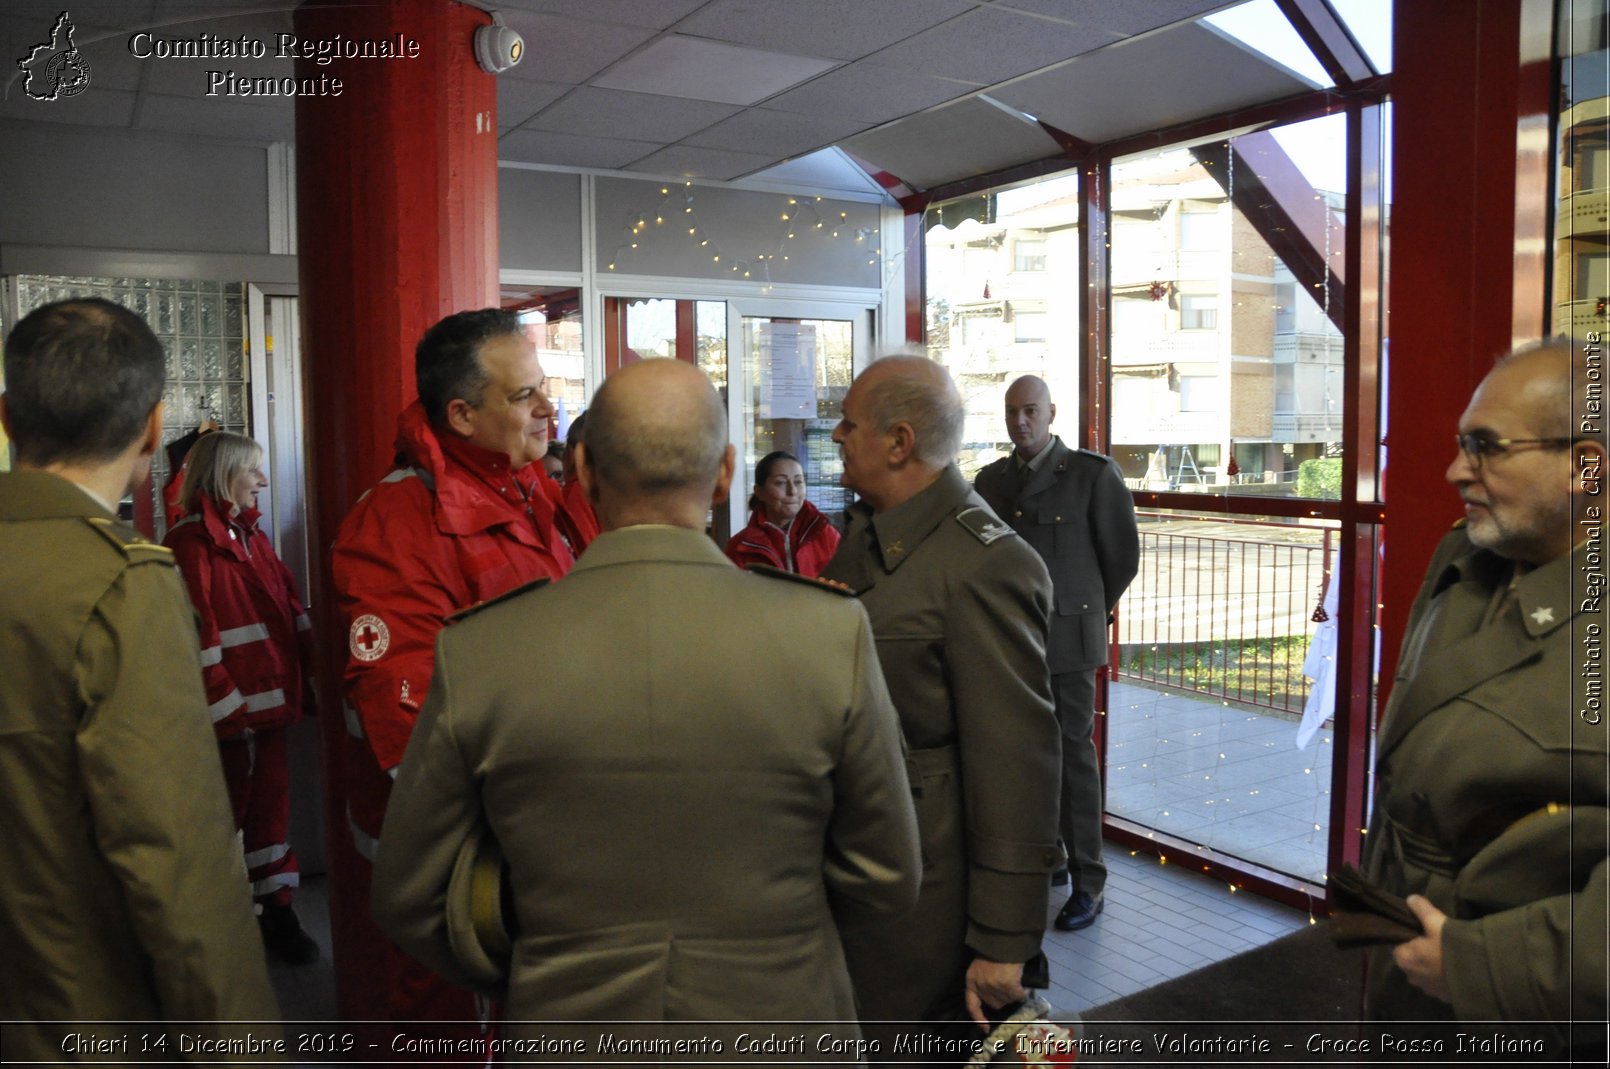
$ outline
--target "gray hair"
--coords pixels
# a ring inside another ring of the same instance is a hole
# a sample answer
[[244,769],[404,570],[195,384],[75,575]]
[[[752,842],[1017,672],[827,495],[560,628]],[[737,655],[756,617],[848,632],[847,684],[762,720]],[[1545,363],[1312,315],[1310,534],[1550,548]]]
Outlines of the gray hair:
[[937,466],[948,465],[954,461],[961,445],[965,418],[964,403],[948,371],[918,348],[908,347],[877,359],[868,369],[875,367],[886,370],[866,384],[866,401],[871,420],[878,433],[887,433],[903,421],[911,426],[915,436],[914,453],[920,462]]
[[236,478],[260,465],[264,454],[261,445],[250,437],[226,431],[216,431],[203,435],[192,447],[185,460],[185,472],[180,493],[180,505],[188,515],[200,512],[199,498],[203,493],[227,503],[231,502],[230,490]]
[[703,382],[669,383],[664,389],[651,390],[636,381],[643,375],[606,378],[588,409],[584,443],[589,466],[600,482],[625,495],[642,498],[694,491],[707,493],[718,476],[727,446],[727,417],[719,396],[702,373],[695,372]]

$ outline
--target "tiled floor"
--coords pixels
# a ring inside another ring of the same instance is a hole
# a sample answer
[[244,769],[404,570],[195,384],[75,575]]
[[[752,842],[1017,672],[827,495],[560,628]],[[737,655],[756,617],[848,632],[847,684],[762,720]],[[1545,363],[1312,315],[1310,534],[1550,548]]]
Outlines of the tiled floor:
[[[1245,892],[1232,892],[1228,884],[1145,854],[1135,855],[1108,843],[1106,857],[1109,870],[1104,911],[1094,925],[1080,932],[1064,933],[1049,925],[1043,946],[1051,964],[1052,989],[1046,994],[1058,1016],[1077,1013],[1272,941],[1309,923],[1308,914]],[[1053,889],[1051,916],[1065,899],[1061,889]]]
[[1113,683],[1109,691],[1107,804],[1110,813],[1294,876],[1319,882],[1325,873],[1330,797],[1332,730],[1322,728],[1302,751],[1294,746],[1298,727],[1295,720],[1129,684]]
[[[1232,893],[1224,883],[1146,855],[1135,856],[1108,843],[1109,876],[1105,910],[1093,926],[1078,933],[1057,932],[1048,922],[1065,899],[1062,889],[1053,889],[1044,948],[1051,962],[1052,989],[1046,994],[1058,1015],[1073,1014],[1260,945],[1309,923],[1305,913],[1241,892]],[[306,878],[294,904],[306,930],[320,943],[322,953],[318,963],[296,968],[272,963],[270,970],[285,1020],[312,1022],[335,1020],[336,1007],[324,878]]]
[[334,974],[330,951],[331,945],[327,895],[327,879],[322,876],[305,876],[292,904],[305,931],[318,943],[321,951],[319,959],[310,965],[294,967],[269,959],[270,977],[277,994],[283,1018],[288,1021],[330,1021],[337,1017]]

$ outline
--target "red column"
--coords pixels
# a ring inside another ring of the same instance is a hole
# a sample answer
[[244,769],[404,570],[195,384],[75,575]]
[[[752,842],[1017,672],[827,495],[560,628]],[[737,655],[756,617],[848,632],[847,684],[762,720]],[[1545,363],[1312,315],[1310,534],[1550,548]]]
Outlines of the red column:
[[365,964],[354,960],[353,925],[368,924],[368,904],[346,886],[355,859],[347,826],[340,757],[344,734],[339,682],[346,655],[345,629],[334,609],[328,572],[328,548],[348,508],[390,467],[396,415],[415,398],[412,351],[426,328],[447,313],[497,304],[497,135],[494,79],[475,65],[473,31],[491,20],[485,12],[445,0],[390,0],[382,5],[314,1],[297,9],[293,30],[305,42],[400,42],[412,58],[341,58],[324,65],[298,58],[298,79],[340,79],[341,94],[298,97],[296,146],[300,295],[307,388],[312,513],[309,518],[314,597],[322,637],[319,668],[326,779],[326,838],[331,871],[330,904],[338,993],[345,1014]]
[[1546,167],[1518,169],[1518,130],[1548,108],[1547,87],[1522,67],[1522,23],[1547,17],[1547,6],[1503,0],[1473,0],[1453,17],[1444,5],[1398,0],[1394,4],[1393,200],[1390,227],[1388,459],[1383,482],[1388,511],[1383,586],[1382,705],[1389,687],[1408,612],[1432,549],[1460,513],[1456,495],[1442,477],[1453,456],[1456,424],[1476,384],[1512,344],[1514,328],[1526,318],[1516,309],[1543,306],[1542,275],[1530,266],[1537,257],[1535,226],[1524,218],[1517,241],[1517,204],[1547,203]]

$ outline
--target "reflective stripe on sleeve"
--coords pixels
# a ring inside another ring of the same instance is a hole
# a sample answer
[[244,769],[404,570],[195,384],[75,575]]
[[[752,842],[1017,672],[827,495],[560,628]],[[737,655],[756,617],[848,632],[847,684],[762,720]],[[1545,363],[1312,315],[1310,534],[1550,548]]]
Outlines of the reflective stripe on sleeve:
[[279,860],[287,854],[289,849],[287,843],[279,843],[264,848],[246,853],[246,862],[248,866],[254,868],[269,864]]
[[244,699],[248,712],[260,712],[285,706],[285,695],[283,689],[277,689],[246,695]]
[[236,710],[244,701],[239,689],[233,689],[229,694],[209,706],[210,719],[215,723],[225,718]]
[[302,613],[297,616],[295,622],[295,629],[299,632],[311,630],[312,626],[311,619],[307,613]]
[[200,650],[200,663],[203,668],[213,666],[221,663],[222,657],[222,647],[216,645]]
[[270,636],[267,626],[261,623],[257,623],[220,631],[220,644],[223,649],[259,641],[267,641]]
[[357,826],[351,815],[350,805],[347,810],[349,831],[351,835],[356,852],[373,864],[377,856],[379,843],[378,839],[369,835]]
[[297,887],[300,883],[299,873],[293,872],[278,873],[261,880],[252,881],[251,888],[252,894],[256,897],[266,896],[283,887]]
[[364,739],[365,737],[361,721],[355,709],[349,703],[343,703],[343,711],[345,723],[349,736],[356,739]]

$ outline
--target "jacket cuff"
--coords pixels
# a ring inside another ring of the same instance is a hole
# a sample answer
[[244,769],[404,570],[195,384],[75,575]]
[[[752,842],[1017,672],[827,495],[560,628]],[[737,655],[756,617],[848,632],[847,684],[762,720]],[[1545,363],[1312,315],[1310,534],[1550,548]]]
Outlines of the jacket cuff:
[[[1513,1015],[1505,1013],[1492,967],[1495,963],[1488,950],[1488,927],[1496,924],[1502,927],[1503,914],[1496,914],[1481,920],[1460,920],[1448,918],[1441,932],[1443,971],[1450,990],[1455,1017],[1462,1020],[1501,1020]],[[1524,946],[1519,924],[1503,944],[1511,947]]]
[[1043,933],[1043,923],[1039,930],[1028,932],[1010,932],[996,930],[982,926],[970,918],[967,926],[966,943],[969,948],[982,957],[999,962],[1024,963],[1040,952]]

